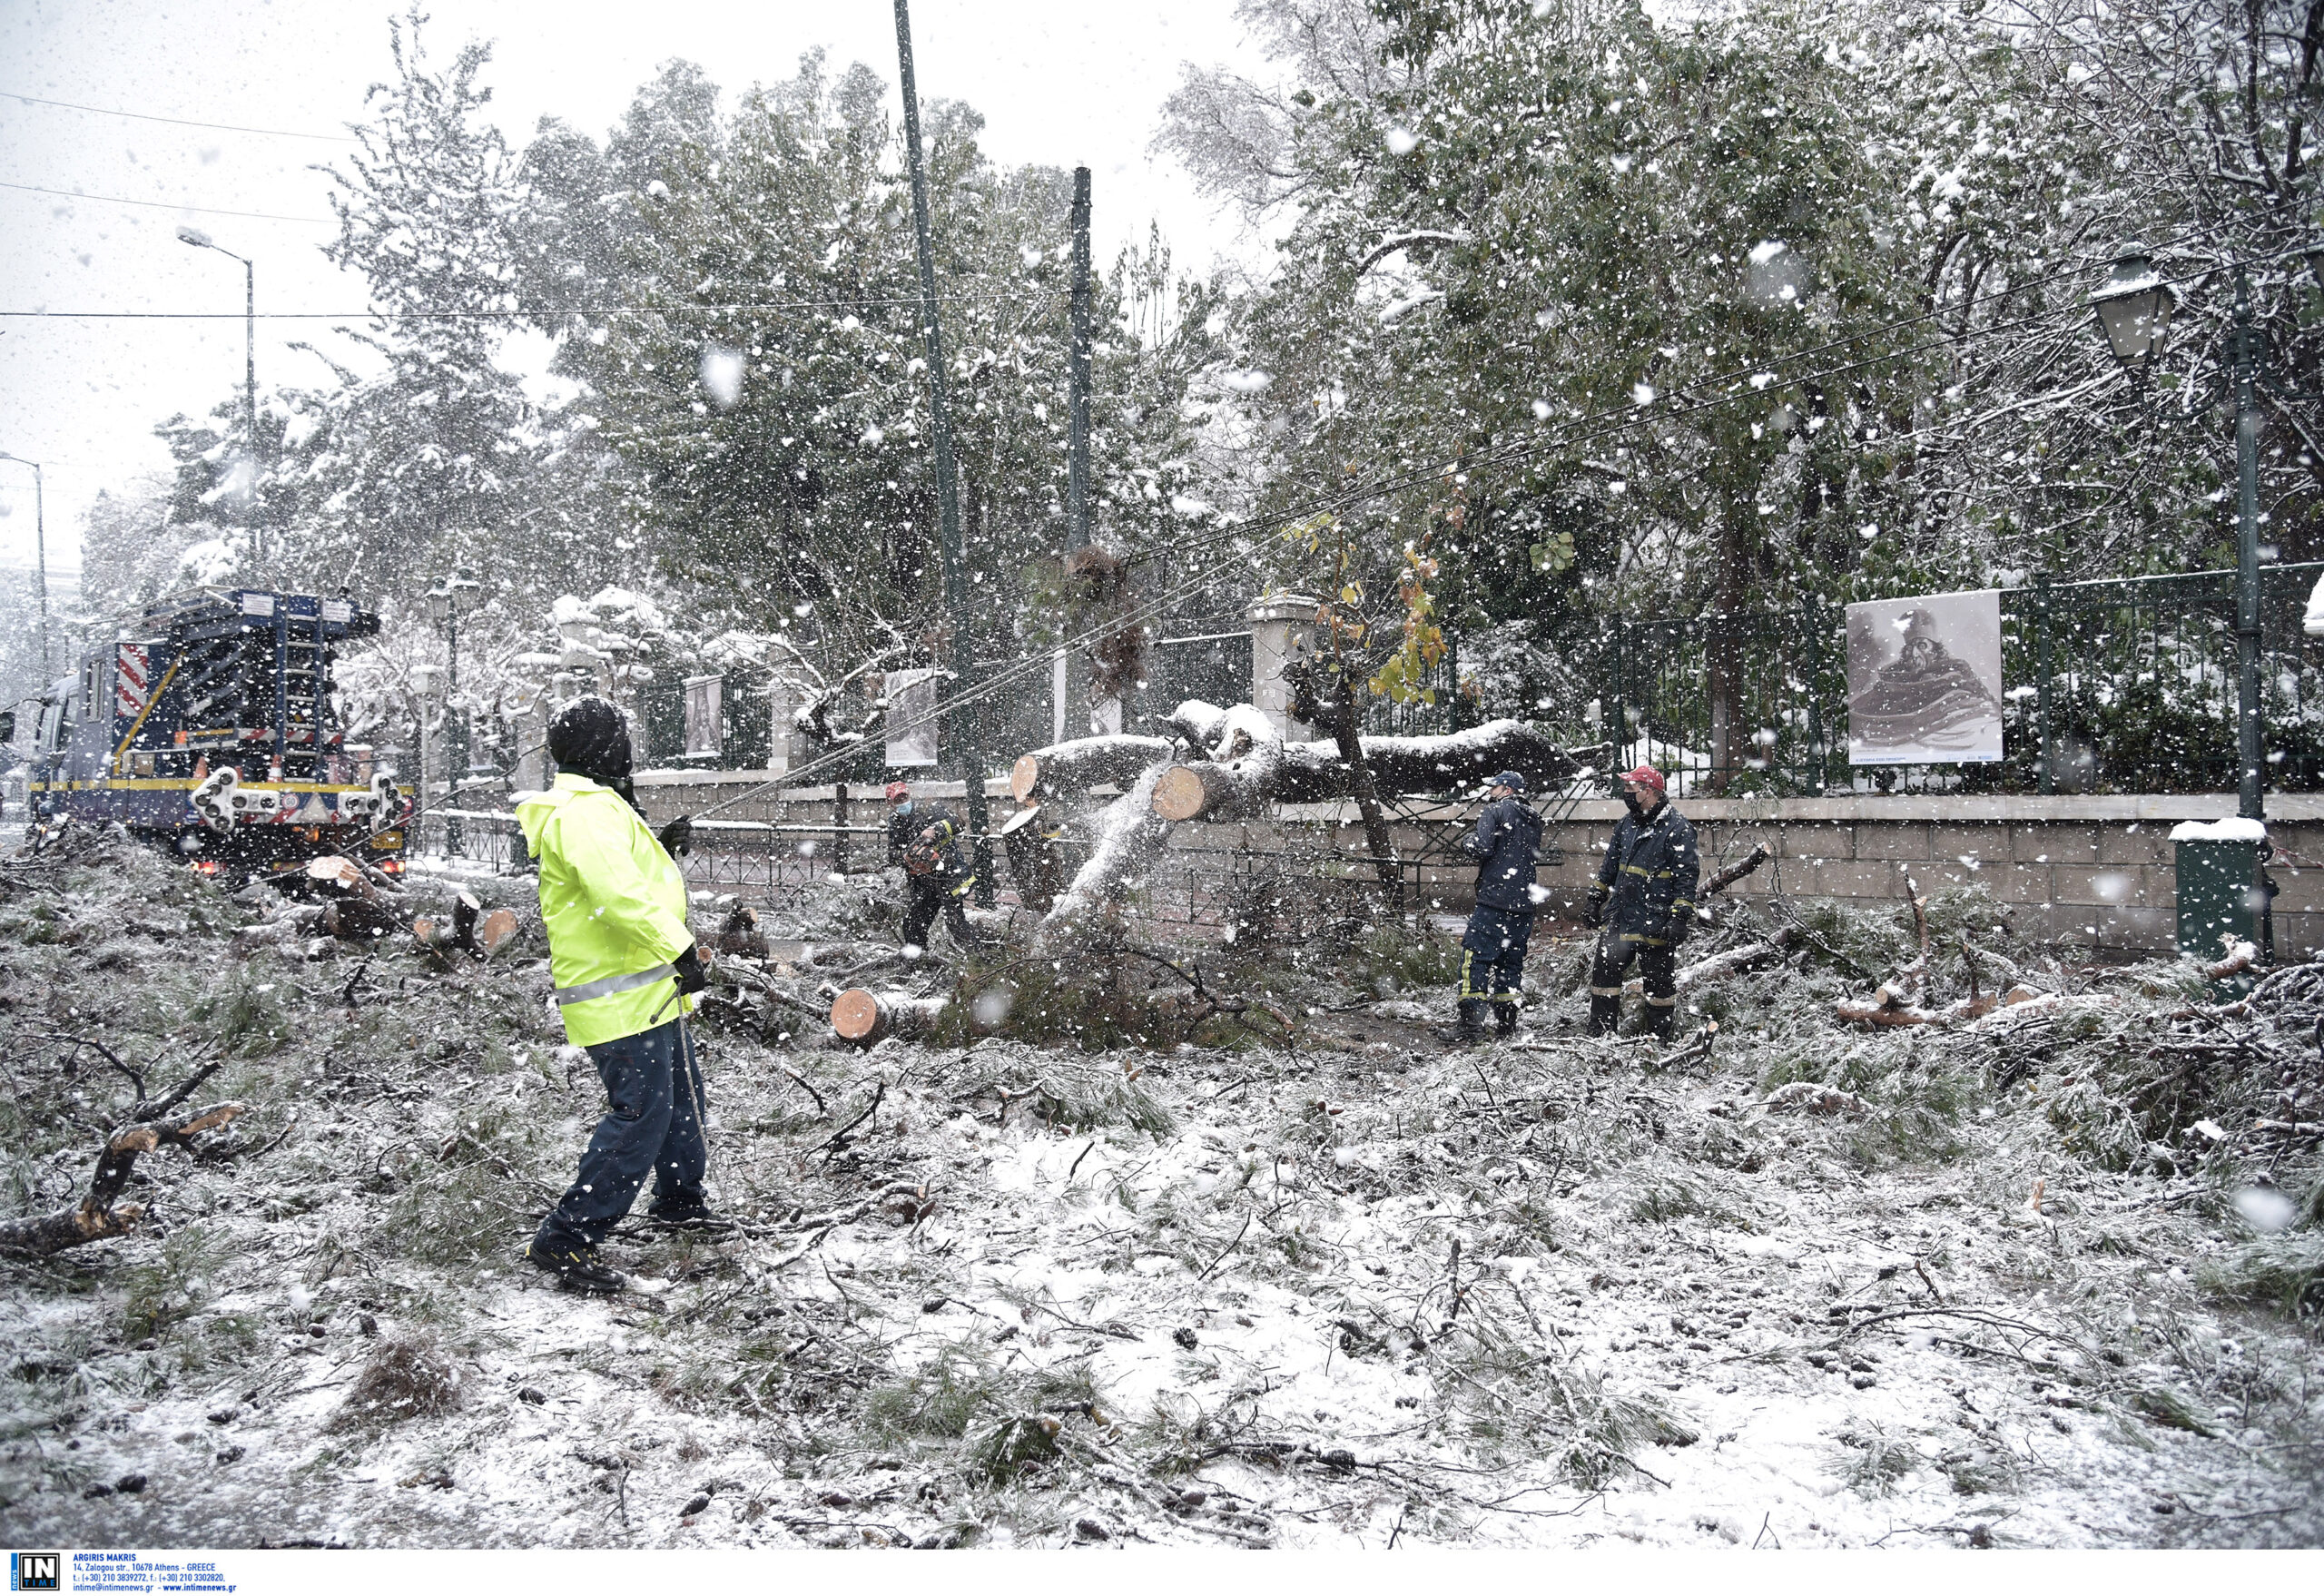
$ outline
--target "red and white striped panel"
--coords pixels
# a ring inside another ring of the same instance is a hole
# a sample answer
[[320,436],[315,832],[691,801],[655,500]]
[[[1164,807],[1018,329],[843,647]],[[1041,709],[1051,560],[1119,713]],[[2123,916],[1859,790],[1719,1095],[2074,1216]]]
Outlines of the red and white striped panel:
[[146,645],[123,642],[118,645],[118,665],[116,676],[115,712],[120,717],[133,718],[143,713],[151,695],[153,684],[151,657]]

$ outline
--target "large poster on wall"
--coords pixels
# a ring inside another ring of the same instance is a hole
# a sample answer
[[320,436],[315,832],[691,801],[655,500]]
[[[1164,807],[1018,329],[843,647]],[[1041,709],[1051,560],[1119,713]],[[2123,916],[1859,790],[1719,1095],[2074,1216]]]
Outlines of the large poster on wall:
[[886,720],[885,764],[896,768],[935,767],[939,763],[939,730],[936,719],[938,673],[931,669],[892,671],[885,677]]
[[1990,589],[1848,605],[1846,634],[1850,762],[1855,764],[1991,762],[2003,758],[2000,592]]

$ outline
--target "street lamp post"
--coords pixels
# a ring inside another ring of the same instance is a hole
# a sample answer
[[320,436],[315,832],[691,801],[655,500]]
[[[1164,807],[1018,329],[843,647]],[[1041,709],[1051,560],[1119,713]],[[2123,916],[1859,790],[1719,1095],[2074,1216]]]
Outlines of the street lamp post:
[[43,468],[40,463],[0,451],[0,459],[28,466],[34,472],[35,488],[35,515],[36,557],[34,581],[41,655],[41,687],[44,693],[50,683],[50,657],[48,606],[45,578],[44,534],[44,503]]
[[447,752],[447,854],[458,853],[462,838],[458,813],[460,781],[468,773],[469,738],[468,722],[455,704],[458,691],[458,622],[463,611],[473,607],[481,587],[466,567],[460,567],[427,596],[431,616],[447,624],[448,664],[445,725],[449,745]]
[[254,344],[254,261],[221,247],[203,230],[182,225],[176,231],[180,241],[191,246],[212,250],[244,264],[246,279],[246,314],[245,432],[248,453],[244,498],[245,522],[253,568],[252,579],[262,554],[257,501],[259,448],[256,419]]

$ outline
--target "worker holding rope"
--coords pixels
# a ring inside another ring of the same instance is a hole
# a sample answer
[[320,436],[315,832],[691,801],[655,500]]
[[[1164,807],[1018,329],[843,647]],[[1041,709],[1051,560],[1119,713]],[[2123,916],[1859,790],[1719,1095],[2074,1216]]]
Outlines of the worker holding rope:
[[598,1245],[627,1214],[649,1171],[655,1178],[649,1217],[659,1224],[694,1227],[718,1225],[706,1201],[702,1081],[684,1020],[689,995],[708,984],[704,964],[686,922],[687,896],[683,873],[629,796],[631,743],[626,717],[609,701],[586,695],[560,709],[548,730],[548,750],[559,769],[548,792],[519,795],[516,808],[530,852],[539,862],[539,902],[550,945],[554,992],[568,1040],[587,1051],[606,1089],[609,1108],[582,1155],[576,1180],[543,1221],[526,1255],[568,1290],[607,1296],[624,1289],[625,1277],[598,1260]]

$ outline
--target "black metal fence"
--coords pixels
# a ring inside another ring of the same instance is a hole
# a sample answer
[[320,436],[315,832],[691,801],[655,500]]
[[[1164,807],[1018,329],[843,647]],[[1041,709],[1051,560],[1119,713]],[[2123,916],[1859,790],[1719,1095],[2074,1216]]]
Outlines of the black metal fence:
[[1236,619],[1222,619],[1177,622],[1171,629],[1180,635],[1158,639],[1149,649],[1143,681],[1134,689],[1125,708],[1125,730],[1157,734],[1180,703],[1198,699],[1225,707],[1250,700],[1253,693],[1253,641],[1247,625]]
[[[1853,792],[2221,792],[2236,785],[2237,645],[2232,571],[2212,570],[2138,579],[2031,583],[2001,592],[2004,758],[1988,764],[1854,766],[1849,760],[1845,606],[1819,601],[1785,611],[1612,621],[1560,662],[1568,686],[1548,704],[1530,691],[1504,704],[1464,683],[1456,652],[1434,673],[1433,702],[1370,704],[1366,728],[1374,733],[1438,734],[1502,714],[1558,724],[1578,739],[1615,742],[1625,763],[1644,760],[1685,777],[1689,790],[1777,795]],[[2301,626],[2305,601],[2324,563],[2261,568],[2262,701],[2270,787],[2290,791],[2324,789],[2324,653],[2310,649]],[[1252,696],[1252,636],[1239,619],[1178,619],[1150,646],[1141,680],[1125,703],[1125,730],[1156,733],[1181,700],[1239,703]],[[763,766],[770,749],[767,701],[743,675],[729,674],[723,684],[724,744],[715,757],[686,756],[684,684],[655,684],[640,694],[652,764]],[[990,771],[1005,772],[1017,754],[1049,742],[1054,727],[1053,684],[1044,673],[983,699],[973,711]],[[881,780],[881,747],[872,742],[837,777],[851,783]]]
[[[1689,774],[1694,790],[1795,794],[1852,791],[1994,793],[2223,791],[2236,786],[2237,646],[2232,571],[2205,571],[2141,579],[2034,583],[2002,591],[2004,758],[1989,764],[1855,766],[1849,764],[1845,607],[1823,603],[1783,612],[1609,623],[1587,670],[1599,690],[1594,734],[1619,741],[1625,756]],[[2309,791],[2324,783],[2324,680],[2300,626],[2306,599],[2324,562],[2261,569],[2262,702],[2270,788]],[[1728,735],[1717,736],[1712,684],[1715,666],[1729,677]]]

